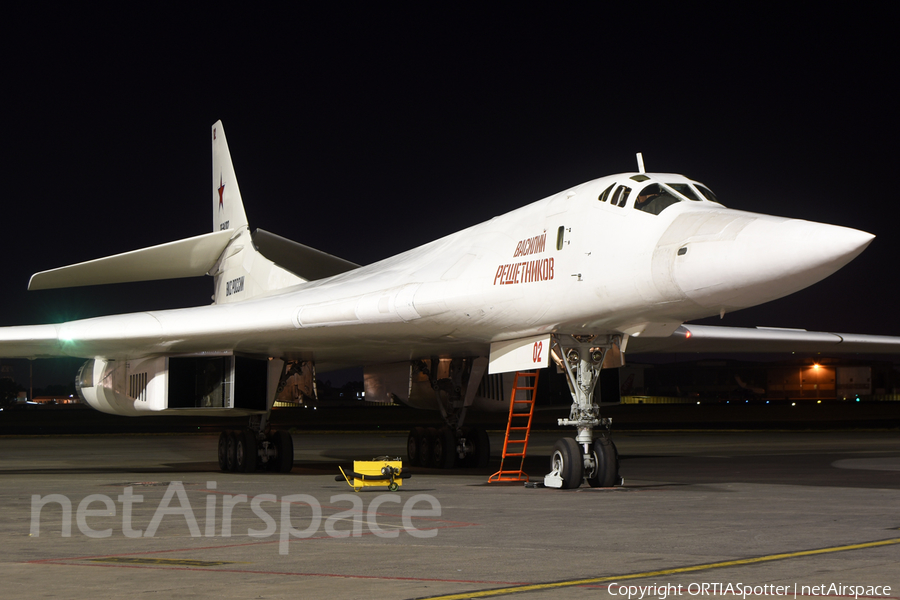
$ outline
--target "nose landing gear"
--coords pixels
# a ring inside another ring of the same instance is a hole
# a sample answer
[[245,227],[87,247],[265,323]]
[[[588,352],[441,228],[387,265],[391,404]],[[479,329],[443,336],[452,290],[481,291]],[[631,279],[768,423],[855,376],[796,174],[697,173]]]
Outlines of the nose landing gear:
[[[593,402],[597,382],[602,368],[612,368],[625,365],[622,350],[624,346],[623,338],[619,335],[600,336],[571,336],[567,338],[553,337],[551,355],[558,366],[565,371],[573,402],[569,417],[558,421],[559,426],[574,426],[578,430],[575,438],[562,438],[555,443],[551,459],[551,473],[545,476],[544,486],[565,489],[578,488],[585,480],[592,487],[610,487],[624,483],[618,472],[618,455],[615,445],[610,438],[611,419],[600,418],[598,405]],[[594,437],[594,427],[602,427],[600,435]]]

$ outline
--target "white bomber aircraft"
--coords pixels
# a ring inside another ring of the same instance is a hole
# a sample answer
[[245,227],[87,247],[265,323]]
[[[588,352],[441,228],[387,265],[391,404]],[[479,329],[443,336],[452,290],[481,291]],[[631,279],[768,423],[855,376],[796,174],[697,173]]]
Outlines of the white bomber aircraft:
[[277,393],[287,385],[314,388],[315,371],[364,365],[367,401],[399,400],[416,407],[438,409],[447,425],[439,431],[414,428],[407,442],[412,462],[450,468],[457,460],[485,466],[490,455],[486,432],[463,424],[468,408],[508,410],[511,372],[547,367],[551,358],[566,374],[574,401],[568,418],[559,423],[577,428],[577,436],[558,440],[551,460],[555,486],[612,485],[619,482],[616,451],[593,396],[600,369],[623,366],[625,351],[780,351],[897,352],[900,338],[773,329],[749,329],[687,325],[683,322],[760,304],[800,290],[830,275],[862,252],[874,236],[855,229],[727,209],[706,186],[678,174],[646,173],[638,154],[638,171],[593,180],[396,256],[363,267],[260,230],[251,234],[221,121],[211,131],[213,154],[213,233],[35,274],[28,285],[31,290],[204,275],[215,277],[214,303],[209,306],[100,317],[63,323],[0,328],[0,357],[76,356],[88,359],[76,377],[82,400],[99,410],[120,415],[193,414],[250,416],[248,429],[220,435],[218,458],[222,470],[292,469],[294,448],[289,433],[271,431],[267,421]]

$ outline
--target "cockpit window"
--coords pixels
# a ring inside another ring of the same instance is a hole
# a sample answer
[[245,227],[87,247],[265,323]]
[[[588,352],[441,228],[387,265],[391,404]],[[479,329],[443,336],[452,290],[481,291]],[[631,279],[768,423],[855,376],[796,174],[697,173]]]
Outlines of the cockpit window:
[[699,184],[695,184],[696,187],[705,198],[710,201],[721,204],[713,192],[704,186]]
[[611,200],[611,204],[615,206],[623,207],[625,204],[631,191],[631,188],[624,186],[619,186],[615,191],[613,195]]
[[653,214],[659,214],[666,208],[682,200],[673,194],[667,189],[659,184],[653,183],[641,189],[635,201],[634,207],[639,210]]
[[695,201],[699,201],[701,200],[694,191],[689,184],[679,183],[667,183],[667,185],[672,188],[676,191],[690,200]]
[[637,198],[634,204],[634,208],[653,214],[659,214],[668,207],[678,202],[686,200],[699,202],[705,199],[712,202],[719,203],[715,195],[706,187],[696,183],[682,183],[663,182],[648,184],[637,192]]
[[615,184],[614,184],[606,188],[598,198],[599,202],[606,202],[609,195]]
[[[634,180],[640,180],[638,185],[634,188],[636,197],[633,203],[634,208],[648,213],[657,215],[670,206],[679,202],[702,202],[706,201],[721,204],[713,192],[703,185],[693,181],[671,182],[649,177],[642,174],[630,177]],[[614,183],[602,191],[597,198],[599,202],[608,202],[611,206],[624,207],[628,201],[633,188],[618,183]]]

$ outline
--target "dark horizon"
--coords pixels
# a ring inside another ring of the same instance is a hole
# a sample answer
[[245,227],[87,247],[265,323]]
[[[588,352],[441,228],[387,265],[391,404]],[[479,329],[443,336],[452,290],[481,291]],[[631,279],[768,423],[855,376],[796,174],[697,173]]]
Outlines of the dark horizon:
[[6,269],[0,326],[54,322],[100,315],[205,304],[210,301],[211,279],[183,280],[26,292],[28,279],[34,272],[210,232],[210,125],[223,119],[251,228],[261,228],[361,264],[374,262],[583,182],[612,173],[636,170],[635,152],[642,152],[648,172],[677,172],[707,184],[727,207],[849,226],[878,236],[863,254],[830,278],[790,297],[707,321],[730,326],[774,326],[899,336],[896,220],[900,213],[891,194],[898,117],[888,86],[896,69],[892,41],[897,6],[840,12],[780,6],[777,18],[761,14],[733,20],[675,10],[640,15],[571,9],[466,12],[421,6],[394,13],[366,6],[346,14],[327,8],[227,9],[216,15],[184,13],[175,22],[160,15],[89,15],[62,9],[50,15],[20,11],[9,21],[11,110],[4,124]]

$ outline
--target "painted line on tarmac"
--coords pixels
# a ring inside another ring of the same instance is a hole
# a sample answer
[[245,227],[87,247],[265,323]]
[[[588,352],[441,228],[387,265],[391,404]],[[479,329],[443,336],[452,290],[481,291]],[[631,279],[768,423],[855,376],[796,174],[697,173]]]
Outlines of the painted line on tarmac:
[[[23,564],[40,564],[78,566],[102,566],[76,562],[78,561],[97,561],[103,559],[112,559],[123,557],[180,552],[193,552],[209,550],[219,550],[252,546],[262,546],[280,544],[280,539],[241,542],[228,544],[198,547],[176,548],[135,552],[125,552],[121,554],[76,556],[70,557],[55,557],[22,561]],[[427,530],[442,530],[479,525],[474,523],[446,521],[453,524],[441,526],[429,526]],[[293,538],[289,540],[291,543],[320,541],[349,538],[338,538],[328,535],[322,535],[305,538]],[[374,531],[351,536],[353,539],[365,537],[374,536]],[[405,530],[403,526],[384,524],[383,528],[393,527],[401,531]],[[251,563],[237,563],[241,564],[253,564]],[[428,519],[434,521],[437,519]]]
[[878,541],[777,554],[741,559],[636,573],[544,583],[519,585],[508,587],[445,595],[421,597],[417,600],[465,600],[498,596],[520,593],[578,586],[585,586],[602,583],[686,573],[725,567],[739,566],[822,554],[900,544],[900,537]]
[[101,558],[89,559],[93,562],[115,563],[122,564],[135,564],[168,565],[199,567],[207,567],[236,564],[253,564],[245,561],[207,561],[191,559],[144,558],[136,557],[109,557],[107,558]]
[[[396,582],[414,582],[437,583],[513,585],[524,585],[517,582],[435,578],[428,578],[397,576],[365,575],[342,573],[295,572],[285,571],[274,571],[232,568],[212,568],[149,564],[135,564],[131,563],[117,564],[102,562],[73,563],[69,562],[50,562],[42,564],[70,566],[143,569],[178,571],[207,572],[222,573],[272,575],[307,578],[357,579]],[[889,598],[881,600],[892,600]]]

